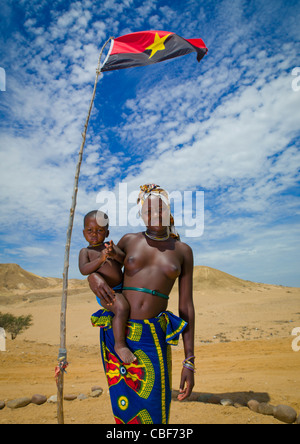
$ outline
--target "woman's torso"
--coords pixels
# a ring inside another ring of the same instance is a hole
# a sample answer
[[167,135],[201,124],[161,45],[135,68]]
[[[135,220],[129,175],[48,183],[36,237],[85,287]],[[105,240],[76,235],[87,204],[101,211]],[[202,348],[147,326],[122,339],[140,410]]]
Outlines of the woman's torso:
[[[155,290],[165,295],[169,295],[174,284],[181,271],[183,256],[180,246],[180,242],[172,238],[166,241],[161,242],[152,240],[145,237],[144,233],[140,233],[131,235],[125,246],[125,250],[126,256],[124,264],[124,287],[130,287],[145,288],[151,290]],[[166,310],[168,303],[167,299],[154,295],[142,292],[130,290],[124,290],[123,292],[131,306],[130,319],[145,319],[155,317],[162,311]]]

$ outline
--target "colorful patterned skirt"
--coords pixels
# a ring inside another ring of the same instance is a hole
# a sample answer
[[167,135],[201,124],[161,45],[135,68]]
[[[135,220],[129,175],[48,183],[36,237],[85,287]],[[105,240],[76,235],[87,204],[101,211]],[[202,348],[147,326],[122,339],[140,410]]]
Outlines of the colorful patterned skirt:
[[129,364],[124,364],[114,351],[114,339],[112,324],[113,313],[103,309],[92,315],[91,321],[94,326],[101,327],[100,338],[102,358],[109,388],[113,413],[117,424],[168,424],[171,403],[172,375],[171,345],[177,345],[180,335],[188,323],[168,311],[163,312],[155,318],[144,320],[129,320],[127,325],[126,338],[127,345],[137,358],[136,362]]

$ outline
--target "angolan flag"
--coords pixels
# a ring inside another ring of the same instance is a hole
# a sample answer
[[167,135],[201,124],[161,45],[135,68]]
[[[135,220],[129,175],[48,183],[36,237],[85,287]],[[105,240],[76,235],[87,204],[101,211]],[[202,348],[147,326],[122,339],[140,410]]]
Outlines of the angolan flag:
[[143,31],[122,36],[112,40],[109,52],[101,68],[101,72],[148,65],[153,64],[194,52],[197,52],[197,60],[200,61],[208,51],[205,44],[202,39],[185,39],[171,32],[161,31]]

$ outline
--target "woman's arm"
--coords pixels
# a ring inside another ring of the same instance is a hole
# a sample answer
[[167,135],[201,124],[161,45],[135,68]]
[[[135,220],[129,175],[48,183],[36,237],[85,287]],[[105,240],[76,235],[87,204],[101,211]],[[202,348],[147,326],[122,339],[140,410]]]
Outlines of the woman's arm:
[[115,294],[113,290],[111,288],[106,282],[104,278],[97,273],[93,273],[88,277],[88,281],[91,289],[94,293],[97,296],[101,299],[102,299],[109,305],[110,305],[114,302],[115,298]]
[[[188,324],[183,332],[183,336],[185,359],[194,356],[194,346],[195,324],[195,313],[193,299],[193,271],[194,265],[192,249],[187,244],[182,244],[184,251],[184,257],[181,274],[179,278],[179,316],[187,322]],[[187,368],[183,367],[182,371],[180,387],[178,398],[179,401],[182,401],[191,395],[194,384],[194,372]],[[194,358],[189,360],[194,362]]]

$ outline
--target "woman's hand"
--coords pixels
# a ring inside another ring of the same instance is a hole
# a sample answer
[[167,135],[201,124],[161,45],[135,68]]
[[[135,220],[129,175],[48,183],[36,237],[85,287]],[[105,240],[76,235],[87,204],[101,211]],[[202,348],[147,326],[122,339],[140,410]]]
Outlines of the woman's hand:
[[183,366],[181,377],[181,381],[180,385],[179,394],[177,398],[180,402],[186,399],[191,395],[194,385],[194,373],[190,370],[184,367]]
[[94,293],[97,296],[101,299],[105,301],[106,304],[111,305],[112,305],[115,299],[115,294],[113,290],[111,288],[100,275],[96,273],[92,273],[88,278],[88,281],[91,289]]

